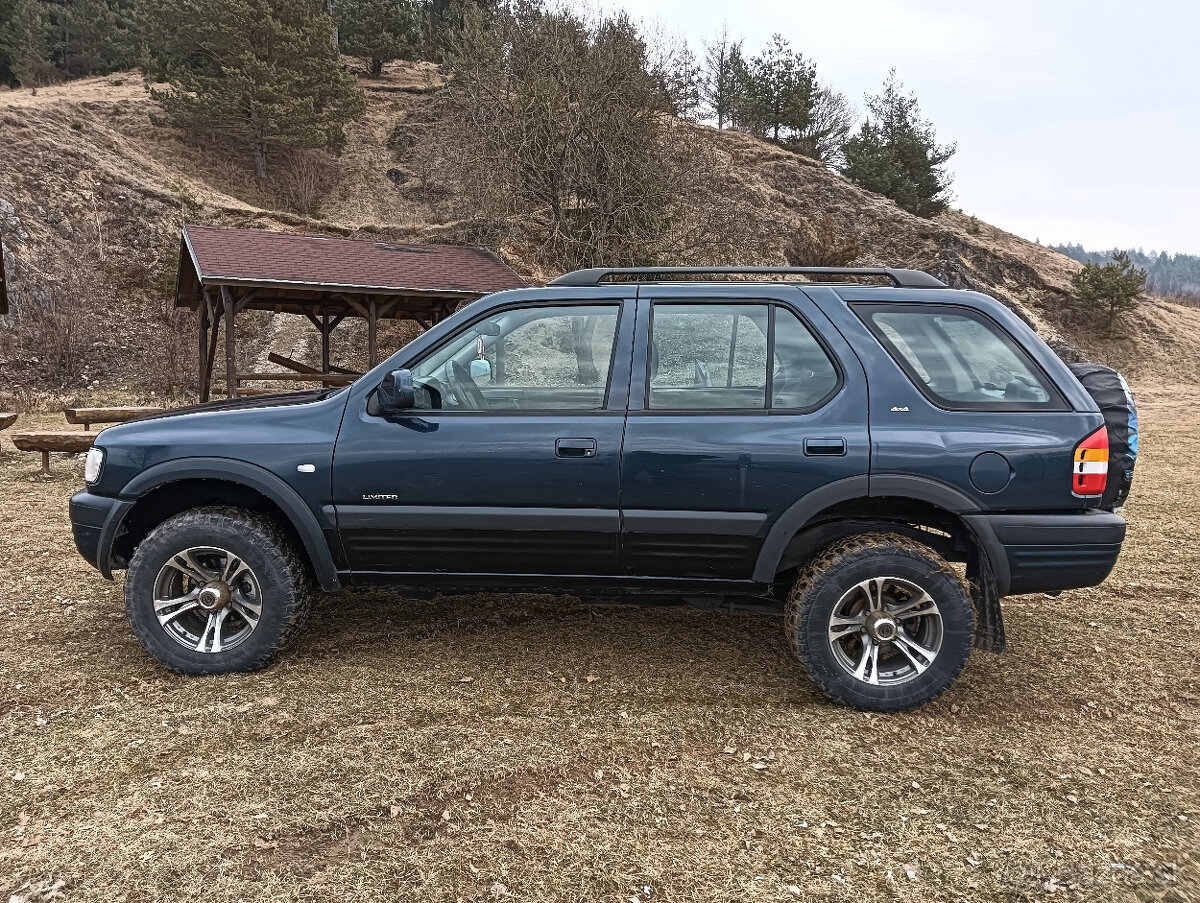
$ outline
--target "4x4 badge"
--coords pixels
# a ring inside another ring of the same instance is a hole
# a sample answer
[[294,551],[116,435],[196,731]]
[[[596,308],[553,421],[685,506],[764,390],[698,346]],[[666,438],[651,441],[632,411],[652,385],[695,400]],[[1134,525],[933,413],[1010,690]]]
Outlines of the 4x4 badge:
[[909,412],[909,406],[894,406],[890,409],[892,413],[893,412]]

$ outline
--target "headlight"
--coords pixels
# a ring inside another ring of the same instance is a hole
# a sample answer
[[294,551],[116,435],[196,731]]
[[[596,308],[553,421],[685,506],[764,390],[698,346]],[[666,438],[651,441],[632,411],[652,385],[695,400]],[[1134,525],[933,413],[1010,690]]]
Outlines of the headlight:
[[86,483],[90,485],[96,483],[100,476],[105,456],[104,449],[93,446],[88,452],[85,460],[84,477]]

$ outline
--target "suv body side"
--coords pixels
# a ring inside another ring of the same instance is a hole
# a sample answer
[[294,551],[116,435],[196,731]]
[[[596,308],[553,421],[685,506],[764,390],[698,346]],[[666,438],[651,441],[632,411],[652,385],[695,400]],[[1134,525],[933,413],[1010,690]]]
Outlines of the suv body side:
[[[220,403],[106,430],[102,444],[108,455],[100,482],[73,500],[72,517],[79,550],[107,576],[125,562],[150,511],[134,512],[147,495],[190,480],[198,492],[223,480],[254,490],[289,519],[325,589],[350,579],[407,582],[404,575],[471,584],[519,585],[532,577],[580,578],[601,586],[687,586],[766,591],[787,559],[788,544],[809,523],[847,500],[914,499],[962,518],[991,559],[998,593],[1054,590],[1100,582],[1115,562],[1124,534],[1123,518],[1097,510],[1098,500],[1073,497],[1069,489],[1073,447],[1103,422],[1096,406],[1050,349],[1006,307],[985,296],[960,291],[766,283],[640,284],[515,290],[482,298],[426,332],[343,391],[325,397]],[[390,420],[367,412],[369,400],[387,371],[410,366],[488,313],[515,305],[592,302],[621,307],[604,410],[572,417],[428,411]],[[673,302],[773,304],[798,314],[839,367],[838,391],[812,411],[657,412],[646,409],[653,304]],[[927,400],[853,310],[857,303],[965,304],[996,321],[1049,376],[1067,401],[1067,410],[1048,412],[948,412]],[[971,479],[971,464],[987,452],[1001,453],[1013,468],[1000,492],[981,491]],[[570,462],[555,453],[558,440],[595,440],[594,455]]]

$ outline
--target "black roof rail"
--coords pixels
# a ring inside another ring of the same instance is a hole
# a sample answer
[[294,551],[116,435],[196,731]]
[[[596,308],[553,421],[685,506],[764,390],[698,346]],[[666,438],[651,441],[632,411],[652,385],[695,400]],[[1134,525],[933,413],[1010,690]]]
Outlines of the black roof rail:
[[949,286],[933,276],[920,270],[871,267],[765,267],[758,266],[738,267],[682,267],[602,267],[576,270],[559,277],[548,284],[559,286],[596,286],[615,276],[638,276],[651,277],[717,275],[793,275],[879,276],[890,279],[895,287],[914,288],[945,288]]

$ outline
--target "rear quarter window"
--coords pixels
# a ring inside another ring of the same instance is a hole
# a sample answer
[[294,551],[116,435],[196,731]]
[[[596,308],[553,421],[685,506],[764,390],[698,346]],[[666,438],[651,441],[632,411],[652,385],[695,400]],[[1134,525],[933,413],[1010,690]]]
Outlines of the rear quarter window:
[[1000,325],[977,310],[950,305],[859,304],[853,309],[918,389],[937,406],[950,410],[1068,410],[1065,400],[1045,373]]

